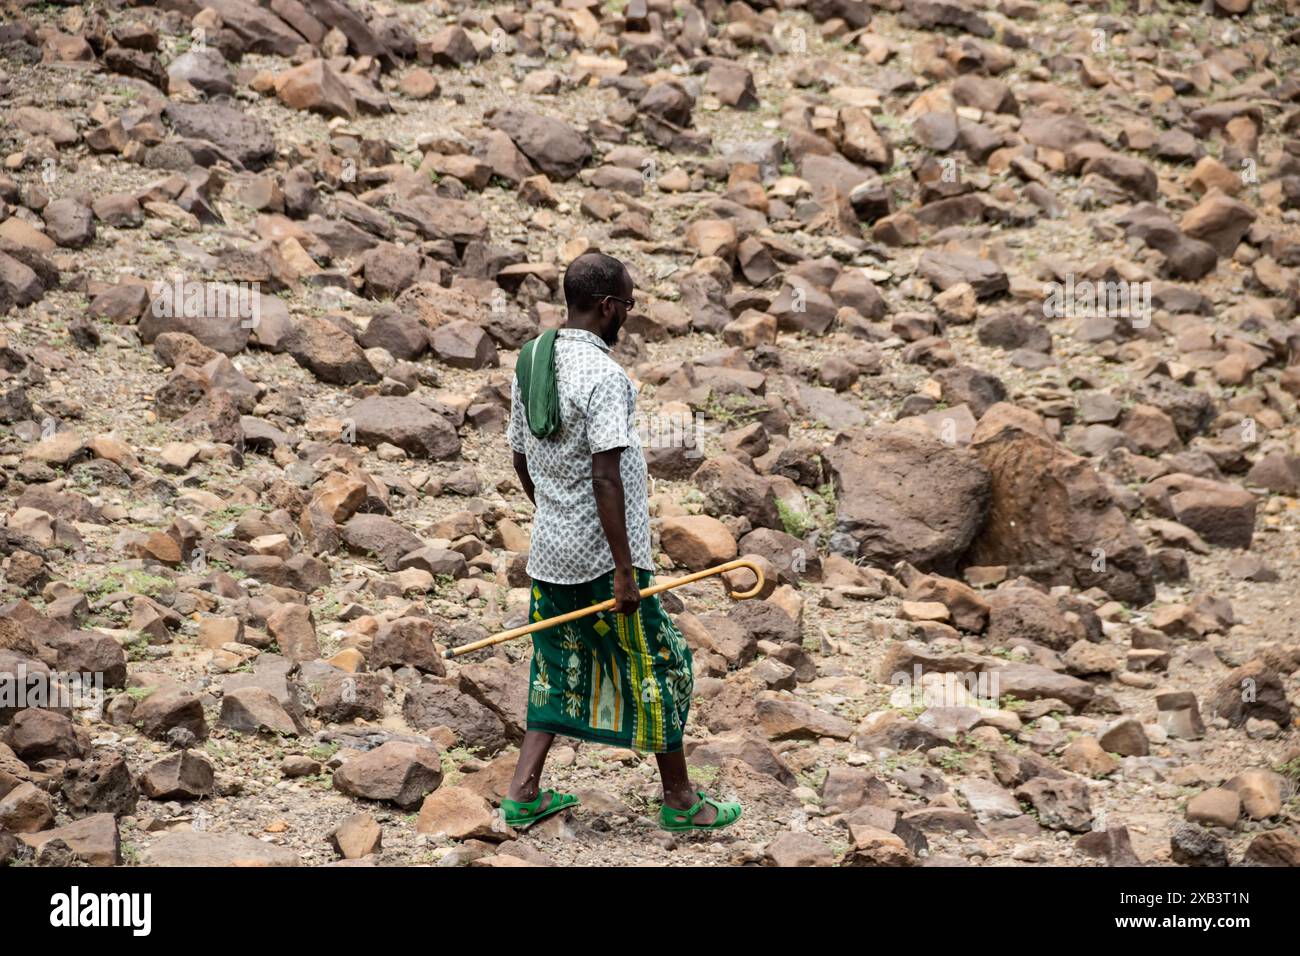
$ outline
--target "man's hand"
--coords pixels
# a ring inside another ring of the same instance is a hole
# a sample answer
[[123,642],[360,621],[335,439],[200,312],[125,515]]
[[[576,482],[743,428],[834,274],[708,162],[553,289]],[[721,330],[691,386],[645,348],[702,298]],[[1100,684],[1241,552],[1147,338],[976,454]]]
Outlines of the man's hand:
[[613,588],[613,595],[616,602],[615,611],[620,614],[629,615],[636,613],[639,605],[640,595],[633,570],[629,568],[616,568],[614,573]]
[[526,456],[519,452],[513,452],[513,464],[523,490],[531,502],[536,506],[534,484],[528,469]]

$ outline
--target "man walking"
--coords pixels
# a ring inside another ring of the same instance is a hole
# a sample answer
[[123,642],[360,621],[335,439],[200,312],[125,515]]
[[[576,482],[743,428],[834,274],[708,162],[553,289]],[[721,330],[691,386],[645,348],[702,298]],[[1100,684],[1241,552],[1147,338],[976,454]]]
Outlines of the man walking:
[[646,466],[634,426],[636,389],[609,352],[634,304],[634,281],[619,259],[590,252],[573,260],[563,277],[568,323],[525,344],[517,360],[508,436],[521,486],[536,507],[527,569],[532,581],[529,620],[541,620],[614,598],[616,609],[534,633],[526,732],[508,797],[500,803],[507,823],[521,827],[579,802],[574,795],[538,789],[542,768],[555,734],[656,754],[665,794],[659,825],[669,830],[718,829],[736,822],[741,805],[716,801],[692,789],[681,744],[693,688],[692,653],[655,595],[642,599],[638,592],[652,581]]

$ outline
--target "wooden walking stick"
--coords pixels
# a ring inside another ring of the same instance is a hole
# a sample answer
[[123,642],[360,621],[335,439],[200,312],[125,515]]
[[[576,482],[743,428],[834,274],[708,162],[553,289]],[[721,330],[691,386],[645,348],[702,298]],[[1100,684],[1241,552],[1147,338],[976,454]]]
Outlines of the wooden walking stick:
[[[443,656],[449,659],[584,617],[615,608],[616,601],[611,599],[592,606],[501,632],[483,639],[445,651]],[[765,583],[762,569],[754,562],[744,559],[737,559],[677,579],[661,582],[641,590],[639,596],[643,599],[661,592],[739,568],[747,568],[756,576],[756,584],[747,591],[731,591],[731,598],[739,600],[754,597],[761,591]]]

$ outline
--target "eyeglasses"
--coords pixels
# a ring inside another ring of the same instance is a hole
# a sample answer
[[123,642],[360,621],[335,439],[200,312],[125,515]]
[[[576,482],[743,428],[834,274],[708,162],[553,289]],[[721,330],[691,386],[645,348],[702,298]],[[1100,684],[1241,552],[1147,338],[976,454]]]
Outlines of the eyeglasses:
[[624,298],[614,295],[605,295],[600,297],[602,300],[607,299],[613,299],[624,304],[629,311],[635,310],[636,301],[635,298]]

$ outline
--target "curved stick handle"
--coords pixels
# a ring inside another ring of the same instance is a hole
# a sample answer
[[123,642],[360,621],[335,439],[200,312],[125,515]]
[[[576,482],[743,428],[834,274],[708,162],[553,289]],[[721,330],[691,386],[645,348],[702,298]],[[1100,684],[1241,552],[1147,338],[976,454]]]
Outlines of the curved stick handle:
[[[444,658],[451,659],[487,647],[594,614],[613,609],[616,603],[613,599],[588,607],[509,630],[445,651]],[[756,576],[756,584],[747,591],[730,591],[730,597],[739,600],[753,597],[760,593],[765,583],[764,574],[758,564],[746,559],[736,559],[720,565],[684,576],[680,578],[655,584],[639,591],[642,599],[701,579],[741,568],[747,568]]]

